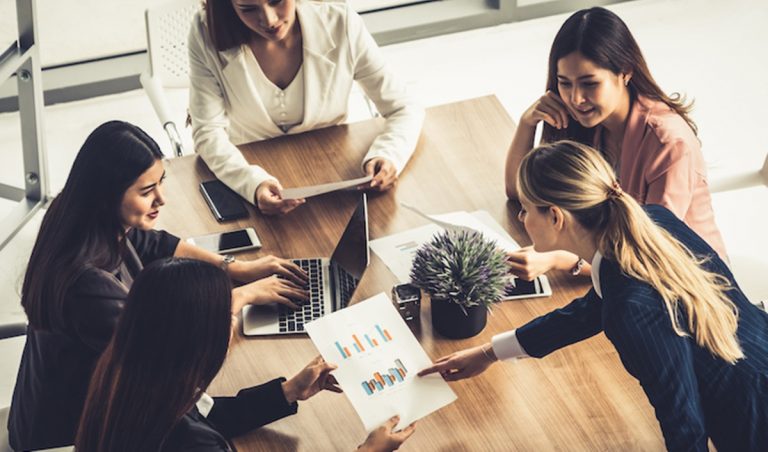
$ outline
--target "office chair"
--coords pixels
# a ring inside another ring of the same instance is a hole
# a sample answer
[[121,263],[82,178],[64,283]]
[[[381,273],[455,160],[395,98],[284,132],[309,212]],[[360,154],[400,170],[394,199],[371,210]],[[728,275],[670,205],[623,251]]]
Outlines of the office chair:
[[[200,7],[200,0],[174,0],[146,9],[145,14],[149,61],[149,70],[140,74],[140,81],[160,121],[170,140],[175,156],[183,156],[184,150],[178,128],[168,105],[164,90],[168,88],[189,88],[189,70],[187,44],[187,37],[194,14]],[[184,125],[185,117],[178,116],[179,123]]]

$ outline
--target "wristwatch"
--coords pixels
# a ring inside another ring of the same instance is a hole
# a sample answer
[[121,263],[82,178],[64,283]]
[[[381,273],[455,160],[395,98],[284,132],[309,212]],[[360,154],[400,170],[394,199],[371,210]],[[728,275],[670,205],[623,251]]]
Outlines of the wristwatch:
[[579,259],[572,269],[570,271],[571,275],[576,276],[580,274],[583,268],[587,263],[585,259],[581,258],[579,258]]
[[235,261],[235,257],[232,255],[227,254],[223,256],[223,259],[220,264],[219,267],[226,272],[228,268],[229,265]]

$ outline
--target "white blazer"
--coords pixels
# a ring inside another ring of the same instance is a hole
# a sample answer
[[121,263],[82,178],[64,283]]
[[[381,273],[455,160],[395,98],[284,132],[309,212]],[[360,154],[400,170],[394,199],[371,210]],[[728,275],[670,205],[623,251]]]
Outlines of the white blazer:
[[[294,134],[341,123],[346,119],[349,96],[353,81],[357,81],[386,120],[385,128],[372,144],[362,164],[375,157],[385,157],[394,163],[399,173],[412,155],[419,136],[424,115],[423,108],[409,95],[403,82],[394,76],[387,66],[379,48],[365,27],[361,17],[345,4],[307,1],[297,1],[297,16],[302,28],[305,106],[303,122],[290,129],[287,133]],[[195,148],[216,176],[250,202],[254,202],[255,191],[259,184],[274,177],[257,165],[249,165],[236,146],[287,134],[272,121],[257,91],[252,75],[248,72],[244,52],[251,52],[246,45],[220,52],[215,49],[208,34],[204,11],[199,11],[194,18],[188,41],[190,68],[190,110]]]

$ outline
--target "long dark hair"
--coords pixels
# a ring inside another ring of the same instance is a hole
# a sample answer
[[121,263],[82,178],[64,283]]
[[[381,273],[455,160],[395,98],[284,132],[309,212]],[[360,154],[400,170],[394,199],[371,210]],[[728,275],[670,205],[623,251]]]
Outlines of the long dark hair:
[[113,337],[97,364],[89,388],[75,443],[76,449],[89,452],[158,451],[175,424],[191,409],[201,392],[205,390],[218,372],[226,356],[230,337],[231,317],[231,283],[225,272],[213,265],[196,260],[171,258],[157,261],[145,268],[135,280]]
[[253,33],[240,19],[234,9],[231,0],[205,0],[206,23],[209,36],[217,51],[224,51],[236,47],[242,44],[247,43]]
[[[546,90],[558,93],[557,65],[559,60],[576,51],[599,67],[609,70],[615,74],[632,73],[628,86],[632,103],[640,94],[650,99],[663,102],[684,119],[696,134],[697,127],[689,115],[693,104],[686,104],[684,99],[678,94],[667,95],[661,89],[652,76],[639,46],[625,23],[614,13],[602,7],[594,7],[577,11],[567,19],[558,32],[552,45],[549,57]],[[591,146],[595,130],[585,128],[576,121],[569,121],[568,128],[558,130],[545,122],[542,135],[542,143],[566,139],[574,140]]]
[[110,270],[115,269],[121,261],[124,244],[120,208],[125,191],[163,155],[156,142],[137,126],[120,121],[110,121],[96,128],[88,137],[77,155],[63,190],[52,202],[44,218],[28,264],[22,288],[21,301],[32,327],[41,330],[63,330],[63,302],[68,289],[87,266]]

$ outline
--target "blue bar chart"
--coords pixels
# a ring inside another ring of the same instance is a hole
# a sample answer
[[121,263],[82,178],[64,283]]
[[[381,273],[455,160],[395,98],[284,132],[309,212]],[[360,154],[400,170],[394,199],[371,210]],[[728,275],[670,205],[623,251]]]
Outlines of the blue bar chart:
[[407,370],[399,358],[394,361],[395,367],[390,368],[384,372],[375,372],[372,379],[364,381],[360,383],[366,394],[370,396],[378,392],[382,391],[387,387],[394,386],[404,381],[407,374]]
[[381,293],[373,297],[342,309],[305,324],[305,329],[325,360],[337,366],[333,374],[362,421],[366,431],[371,431],[396,414],[400,415],[402,425],[406,425],[454,401],[457,397],[440,375],[432,375],[416,378],[417,370],[432,366],[432,361],[386,294]]
[[[353,351],[359,354],[371,349],[379,347],[381,343],[391,342],[393,339],[387,328],[383,328],[378,324],[375,325],[376,334],[364,334],[360,335],[356,333],[351,335],[351,340],[348,345],[339,341],[334,342],[335,347],[343,359],[347,359],[351,357]],[[361,336],[366,342],[361,341]]]

